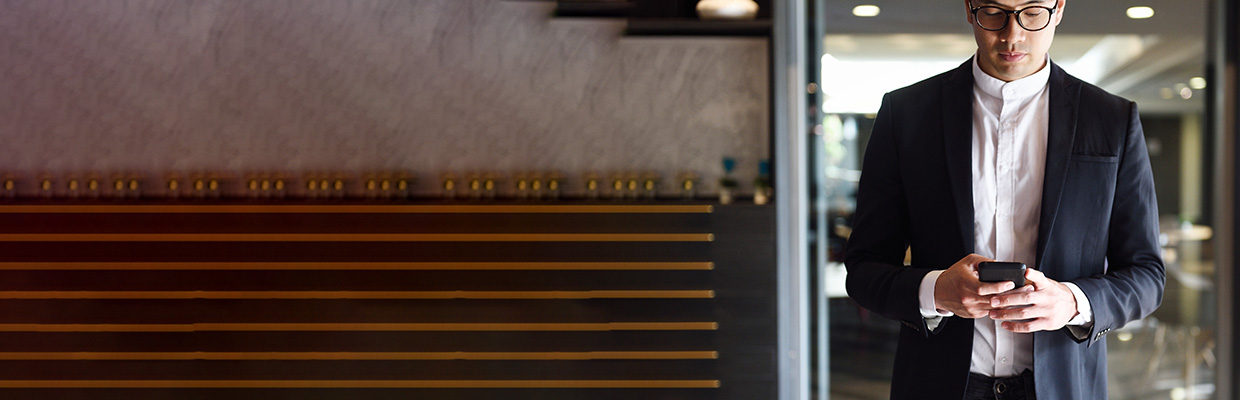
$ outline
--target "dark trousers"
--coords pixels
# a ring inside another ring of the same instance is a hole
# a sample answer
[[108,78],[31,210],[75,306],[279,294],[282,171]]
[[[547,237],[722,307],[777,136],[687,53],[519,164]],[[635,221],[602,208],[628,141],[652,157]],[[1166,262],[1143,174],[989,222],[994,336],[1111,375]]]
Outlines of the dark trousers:
[[1032,370],[1025,370],[1021,375],[1003,378],[993,378],[971,372],[965,392],[964,400],[1036,400],[1035,389]]

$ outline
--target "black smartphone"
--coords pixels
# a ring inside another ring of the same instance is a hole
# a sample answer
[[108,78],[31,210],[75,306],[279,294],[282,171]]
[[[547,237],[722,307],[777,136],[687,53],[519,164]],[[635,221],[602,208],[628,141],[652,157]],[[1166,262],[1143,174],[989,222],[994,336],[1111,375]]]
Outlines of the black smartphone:
[[989,261],[978,263],[979,280],[983,282],[999,282],[1010,281],[1014,283],[1017,288],[1024,286],[1025,282],[1024,275],[1027,267],[1024,263],[1016,262],[1009,262]]

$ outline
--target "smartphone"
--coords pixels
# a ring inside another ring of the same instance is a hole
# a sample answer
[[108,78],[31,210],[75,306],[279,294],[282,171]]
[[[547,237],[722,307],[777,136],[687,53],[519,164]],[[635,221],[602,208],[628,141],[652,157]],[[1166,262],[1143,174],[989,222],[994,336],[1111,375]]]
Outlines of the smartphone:
[[1024,275],[1027,267],[1024,263],[1016,262],[1008,262],[990,261],[978,263],[979,280],[983,282],[999,282],[1010,281],[1014,283],[1017,288],[1024,286],[1025,282]]

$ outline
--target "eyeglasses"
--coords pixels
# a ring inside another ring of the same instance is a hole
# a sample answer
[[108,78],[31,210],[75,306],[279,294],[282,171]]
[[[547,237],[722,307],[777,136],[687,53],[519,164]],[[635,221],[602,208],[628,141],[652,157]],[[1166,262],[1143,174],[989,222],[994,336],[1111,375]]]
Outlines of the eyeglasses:
[[1034,6],[1014,11],[992,6],[973,7],[971,11],[978,26],[987,31],[999,31],[1005,29],[1009,20],[1008,15],[1015,15],[1019,26],[1028,31],[1038,31],[1046,28],[1051,21],[1051,17],[1056,10],[1050,7]]

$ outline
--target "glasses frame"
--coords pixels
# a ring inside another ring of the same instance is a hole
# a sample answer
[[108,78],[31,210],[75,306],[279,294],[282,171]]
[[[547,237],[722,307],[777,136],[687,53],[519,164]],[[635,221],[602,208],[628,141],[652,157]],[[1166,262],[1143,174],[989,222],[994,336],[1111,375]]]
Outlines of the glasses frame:
[[[1008,16],[1014,16],[1018,26],[1027,31],[1035,32],[1043,30],[1049,27],[1051,21],[1058,7],[1032,6],[1016,10],[1008,10],[995,6],[980,6],[970,8],[974,19],[975,24],[980,28],[987,31],[1001,31],[1007,27],[1011,18]],[[983,26],[976,14],[983,8],[991,8],[999,10],[1005,13],[1003,25],[996,29],[991,29]],[[1049,13],[1046,25],[1036,29],[1031,29],[1025,26],[1021,20],[1020,15],[1024,12],[1033,9],[1041,9],[1045,10]]]

